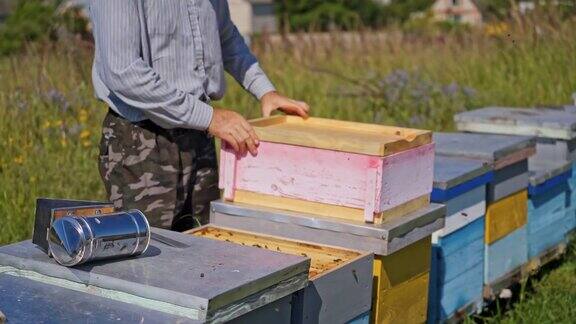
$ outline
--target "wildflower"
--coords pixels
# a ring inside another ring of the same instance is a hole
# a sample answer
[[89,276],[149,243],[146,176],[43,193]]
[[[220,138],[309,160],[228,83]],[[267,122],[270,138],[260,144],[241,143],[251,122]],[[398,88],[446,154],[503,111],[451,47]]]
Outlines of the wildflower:
[[460,90],[460,86],[457,83],[453,82],[452,83],[442,88],[442,92],[447,96],[452,98],[456,96]]
[[86,123],[88,121],[89,115],[87,110],[85,109],[81,109],[79,112],[78,117],[78,121],[82,124]]
[[44,122],[41,127],[41,129],[45,130],[49,128],[50,128],[51,124],[52,123],[48,120],[44,121]]
[[62,120],[56,120],[58,121],[54,121],[53,124],[54,127],[62,127],[64,123]]
[[67,100],[65,96],[62,93],[55,89],[52,89],[46,93],[45,97],[48,101],[57,106],[65,113],[68,109],[70,105]]
[[22,156],[18,156],[14,158],[13,161],[15,164],[22,165],[24,162],[24,157]]
[[89,130],[83,130],[80,134],[80,139],[84,140],[89,138],[91,134]]
[[91,144],[91,141],[87,140],[86,141],[82,141],[82,146],[86,148],[91,146],[92,142]]

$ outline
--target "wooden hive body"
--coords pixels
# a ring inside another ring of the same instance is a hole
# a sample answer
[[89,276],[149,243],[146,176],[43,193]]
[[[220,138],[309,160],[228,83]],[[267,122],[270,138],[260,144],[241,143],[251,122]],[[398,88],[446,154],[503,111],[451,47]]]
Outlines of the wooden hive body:
[[211,223],[274,235],[279,235],[294,239],[375,253],[374,272],[375,278],[373,316],[376,323],[423,323],[426,317],[428,280],[429,276],[431,238],[431,234],[444,226],[445,206],[433,204],[421,210],[396,219],[386,220],[381,224],[368,224],[362,221],[341,220],[332,218],[273,209],[264,207],[223,201],[212,203]]
[[[307,286],[310,261],[302,256],[288,255],[230,244],[152,228],[153,234],[151,244],[146,252],[140,257],[93,263],[71,268],[62,267],[28,241],[0,247],[0,267],[13,267],[17,273],[28,273],[42,281],[55,281],[67,287],[76,287],[83,292],[96,293],[101,290],[100,295],[119,301],[127,301],[152,310],[166,311],[184,318],[190,323],[221,322],[233,322],[243,317],[249,321],[254,319],[267,320],[273,318],[280,323],[289,323],[291,312],[288,297]],[[265,306],[276,302],[281,303],[269,308]],[[179,247],[162,242],[176,242]],[[158,241],[155,237],[163,237]]]
[[486,244],[491,244],[504,237],[527,224],[528,192],[524,190],[493,203],[488,206],[486,217],[486,227],[485,240]]
[[426,321],[427,315],[431,252],[431,237],[427,237],[411,245],[388,256],[375,256],[374,273],[375,277],[373,307],[374,323],[422,323]]
[[432,189],[434,146],[431,142],[431,132],[392,127],[371,125],[312,118],[306,120],[287,116],[253,121],[252,123],[261,140],[258,156],[239,156],[224,145],[221,156],[220,185],[227,200],[331,217],[380,223],[386,218],[392,218],[419,209],[429,203],[429,195]]
[[528,229],[529,259],[537,258],[548,250],[561,244],[564,244],[567,236],[571,229],[573,217],[570,212],[571,194],[569,181],[572,176],[572,163],[551,163],[549,162],[536,165],[531,173],[531,183],[529,188]]
[[434,188],[432,196],[432,201],[446,204],[447,210],[445,228],[434,233],[430,280],[428,316],[428,323],[439,323],[451,319],[461,318],[478,309],[482,304],[484,260],[484,217],[486,210],[486,186],[492,179],[492,172],[487,164],[481,161],[452,157],[446,157],[436,156]]
[[507,279],[508,276],[514,276],[520,273],[520,267],[528,261],[527,227],[523,226],[502,238],[490,244],[486,244],[485,249],[485,264],[484,279],[486,285],[495,285],[500,281]]
[[439,323],[459,316],[463,317],[481,308],[483,296],[484,270],[484,218],[483,216],[459,229],[459,230],[439,238],[433,247],[429,296],[428,323]]
[[[321,323],[348,322],[360,317],[370,310],[371,300],[373,255],[369,253],[363,253],[310,243],[286,239],[267,235],[211,225],[188,231],[192,235],[248,246],[300,256],[310,257],[311,261],[309,286],[303,290],[296,293],[292,301],[293,306],[292,323]],[[345,294],[347,298],[342,298]]]

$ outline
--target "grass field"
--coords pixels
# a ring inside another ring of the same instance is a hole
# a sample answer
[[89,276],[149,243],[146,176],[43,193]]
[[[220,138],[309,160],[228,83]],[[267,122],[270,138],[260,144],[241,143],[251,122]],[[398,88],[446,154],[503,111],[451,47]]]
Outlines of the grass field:
[[[483,31],[450,35],[403,36],[393,33],[384,41],[352,44],[340,42],[336,33],[327,44],[299,46],[293,43],[271,48],[261,44],[256,48],[262,64],[281,91],[289,95],[309,102],[316,116],[444,130],[452,129],[452,117],[455,112],[493,104],[532,106],[542,104],[561,104],[570,102],[576,83],[576,21],[511,27],[500,26],[486,35]],[[29,238],[31,234],[35,201],[36,197],[49,197],[104,200],[104,190],[100,182],[96,165],[100,125],[107,108],[93,98],[90,79],[92,50],[89,44],[69,42],[52,45],[31,45],[25,53],[0,59],[0,245]],[[511,322],[568,322],[576,317],[576,261],[574,257],[535,283],[535,290],[511,312],[483,320]],[[216,104],[235,109],[250,117],[258,117],[258,104],[231,81],[225,100]]]

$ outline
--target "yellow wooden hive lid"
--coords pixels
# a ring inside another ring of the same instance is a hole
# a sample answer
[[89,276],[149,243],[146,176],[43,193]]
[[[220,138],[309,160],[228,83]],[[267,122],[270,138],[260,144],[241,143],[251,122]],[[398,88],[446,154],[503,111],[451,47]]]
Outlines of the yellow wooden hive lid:
[[385,156],[431,143],[432,135],[431,131],[361,123],[318,118],[304,118],[293,116],[273,116],[275,117],[257,119],[250,121],[261,141],[288,144],[322,149],[378,156]]

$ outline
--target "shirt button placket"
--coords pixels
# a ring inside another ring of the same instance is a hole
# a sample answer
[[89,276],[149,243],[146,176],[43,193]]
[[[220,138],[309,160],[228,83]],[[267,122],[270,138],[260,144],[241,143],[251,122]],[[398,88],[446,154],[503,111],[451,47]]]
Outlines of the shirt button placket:
[[197,0],[189,0],[189,13],[192,29],[192,34],[194,45],[195,68],[194,69],[199,75],[200,77],[205,78],[205,71],[203,53],[204,52],[203,48],[202,37],[200,27],[200,22],[199,9],[198,5]]

